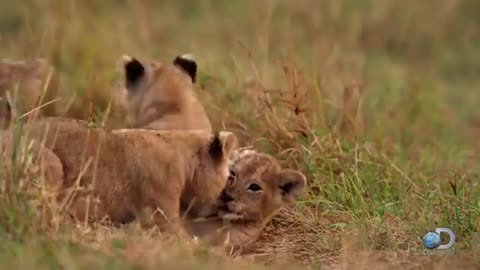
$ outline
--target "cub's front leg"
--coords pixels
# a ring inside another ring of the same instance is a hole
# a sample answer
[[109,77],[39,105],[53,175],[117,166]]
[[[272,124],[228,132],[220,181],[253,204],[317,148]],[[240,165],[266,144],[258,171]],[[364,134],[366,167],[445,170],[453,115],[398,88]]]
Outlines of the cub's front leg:
[[175,194],[159,194],[152,202],[152,207],[151,220],[154,225],[158,226],[160,230],[167,231],[175,233],[182,233],[179,231],[183,228],[180,225],[180,213],[179,208],[176,202],[181,198]]
[[[158,177],[156,177],[144,185],[141,196],[143,197],[143,215],[147,214],[148,217],[143,216],[142,219],[148,218],[147,224],[156,226],[161,230],[177,234],[182,237],[189,235],[185,231],[181,223],[180,212],[180,202],[185,183],[185,179],[181,170],[176,169],[172,166],[168,166],[163,172],[163,174],[157,174]],[[145,213],[145,208],[148,211]]]

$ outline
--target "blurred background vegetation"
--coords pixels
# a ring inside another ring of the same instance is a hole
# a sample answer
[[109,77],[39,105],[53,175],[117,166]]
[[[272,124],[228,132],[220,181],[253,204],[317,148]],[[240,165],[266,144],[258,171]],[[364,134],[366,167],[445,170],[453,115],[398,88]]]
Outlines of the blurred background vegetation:
[[59,73],[65,104],[73,100],[67,116],[85,119],[91,114],[102,119],[108,118],[108,125],[122,128],[122,113],[112,101],[122,76],[120,61],[123,54],[169,62],[178,54],[193,53],[199,66],[199,77],[196,90],[216,127],[234,130],[245,144],[254,144],[292,166],[301,168],[309,177],[310,190],[296,211],[316,210],[326,241],[314,240],[311,244],[318,254],[337,254],[341,246],[339,235],[351,224],[367,232],[363,244],[374,250],[407,250],[420,247],[424,230],[439,225],[450,227],[457,233],[458,248],[472,249],[471,235],[480,227],[479,143],[480,129],[480,16],[480,2],[473,0],[368,0],[230,1],[76,0],[2,0],[0,12],[0,57],[16,59],[48,57]]

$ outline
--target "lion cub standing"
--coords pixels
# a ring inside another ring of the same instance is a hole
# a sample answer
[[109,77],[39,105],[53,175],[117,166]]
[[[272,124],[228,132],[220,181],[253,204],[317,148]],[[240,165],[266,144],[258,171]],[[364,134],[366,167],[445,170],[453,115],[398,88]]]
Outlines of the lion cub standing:
[[[229,132],[221,132],[217,134],[201,131],[184,131],[120,130],[111,131],[101,128],[93,128],[86,122],[77,120],[57,118],[46,118],[29,124],[26,130],[37,144],[44,141],[44,150],[52,152],[57,158],[51,162],[60,162],[63,169],[63,190],[77,186],[84,189],[92,195],[88,198],[79,190],[74,198],[70,207],[73,215],[82,220],[88,217],[98,220],[107,217],[115,223],[126,223],[146,213],[152,214],[151,219],[155,225],[164,226],[177,230],[180,220],[180,208],[188,208],[196,215],[208,215],[214,206],[219,195],[226,184],[228,176],[228,158],[237,143],[235,135]],[[59,166],[48,166],[52,168]]]
[[202,105],[198,100],[193,89],[193,85],[196,77],[197,65],[195,61],[187,56],[179,56],[174,59],[172,64],[164,64],[157,62],[144,63],[135,58],[124,56],[125,87],[126,91],[122,102],[127,112],[127,123],[129,127],[161,130],[184,129],[195,129],[211,131],[211,125],[206,113]]

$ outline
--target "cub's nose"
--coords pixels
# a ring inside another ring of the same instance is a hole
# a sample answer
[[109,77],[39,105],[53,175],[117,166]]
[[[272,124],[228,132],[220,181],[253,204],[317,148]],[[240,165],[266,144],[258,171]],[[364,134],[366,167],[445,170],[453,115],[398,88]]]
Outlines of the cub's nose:
[[231,185],[235,184],[237,177],[236,171],[234,169],[230,168],[229,171],[229,175],[227,179],[227,186],[231,186]]
[[234,200],[234,198],[230,195],[224,190],[223,190],[221,194],[221,201],[225,203],[226,203],[230,202]]

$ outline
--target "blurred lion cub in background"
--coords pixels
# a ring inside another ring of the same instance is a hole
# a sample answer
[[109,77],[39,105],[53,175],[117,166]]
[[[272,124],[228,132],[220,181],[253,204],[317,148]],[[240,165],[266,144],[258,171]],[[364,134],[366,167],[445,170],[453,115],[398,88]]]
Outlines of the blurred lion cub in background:
[[154,61],[141,61],[135,58],[128,56],[124,56],[124,62],[125,84],[122,103],[127,112],[127,125],[132,128],[142,128],[159,130],[178,129],[196,129],[200,130],[211,131],[212,129],[209,119],[202,105],[199,101],[194,92],[193,85],[196,79],[197,65],[195,61],[188,55],[182,55],[176,57],[171,64],[166,64]]
[[[52,100],[58,91],[58,77],[53,73],[53,69],[46,58],[38,58],[21,61],[13,61],[5,59],[0,60],[0,116],[1,128],[5,128],[9,126],[14,117],[19,117]],[[50,104],[40,111],[51,114],[55,114],[55,104]],[[38,115],[35,111],[31,116]]]

